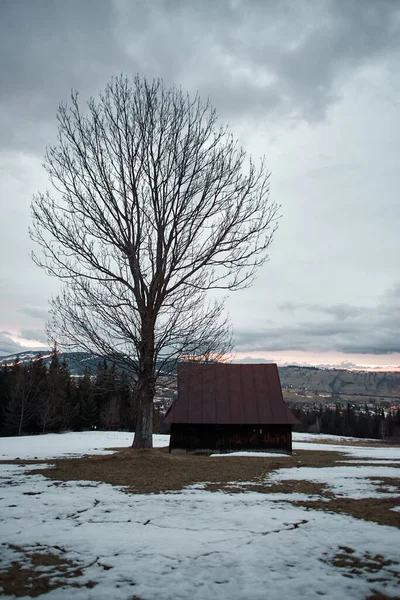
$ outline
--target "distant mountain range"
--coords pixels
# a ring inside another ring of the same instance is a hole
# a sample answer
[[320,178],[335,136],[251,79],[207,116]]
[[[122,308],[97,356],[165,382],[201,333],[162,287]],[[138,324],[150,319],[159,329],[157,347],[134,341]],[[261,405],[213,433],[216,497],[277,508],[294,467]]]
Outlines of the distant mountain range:
[[[279,368],[281,383],[283,388],[338,395],[362,395],[378,398],[384,397],[400,399],[400,372],[376,372],[350,371],[338,369],[322,369],[314,367],[286,366]],[[65,360],[71,375],[78,376],[82,375],[87,368],[95,373],[99,363],[104,360],[87,352],[73,352],[69,353],[60,353],[60,360]],[[0,357],[0,366],[12,365],[18,357],[22,363],[28,363],[39,355],[43,357],[44,363],[48,366],[52,355],[48,352],[37,352],[31,351]]]
[[[72,376],[82,376],[87,368],[88,369],[95,374],[99,364],[103,362],[104,358],[92,354],[87,352],[61,352],[58,354],[60,362],[65,360],[68,370]],[[0,357],[0,366],[12,366],[18,358],[19,363],[26,364],[41,357],[45,365],[49,366],[52,355],[50,351],[25,351]],[[112,361],[106,358],[107,363],[111,367],[113,363]]]
[[380,372],[350,371],[342,369],[322,369],[314,367],[287,366],[279,368],[281,383],[284,388],[308,391],[312,393],[329,393],[333,395],[360,395],[378,398],[393,398],[400,399],[400,372]]
[[[70,352],[68,353],[59,353],[59,357],[61,361],[65,360],[68,368],[71,374],[77,376],[83,374],[87,368],[95,372],[99,363],[103,360],[96,356],[86,352]],[[27,364],[31,361],[36,359],[40,356],[47,367],[50,363],[52,354],[48,351],[23,351],[23,352],[11,354],[6,356],[0,357],[0,366],[11,366],[18,359],[20,363]]]

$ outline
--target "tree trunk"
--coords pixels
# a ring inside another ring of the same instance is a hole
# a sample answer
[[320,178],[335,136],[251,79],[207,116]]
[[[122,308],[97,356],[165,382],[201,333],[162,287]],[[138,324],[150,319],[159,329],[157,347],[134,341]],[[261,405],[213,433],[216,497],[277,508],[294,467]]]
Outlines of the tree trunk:
[[154,384],[148,380],[143,383],[139,382],[136,397],[136,404],[137,408],[136,413],[136,420],[134,442],[133,440],[132,448],[140,449],[141,448],[152,448],[153,415]]
[[20,415],[18,432],[18,436],[20,436],[22,435],[22,431],[24,416],[24,404],[22,403]]
[[144,448],[152,448],[153,412],[153,401],[155,393],[154,346],[155,319],[153,315],[148,314],[143,317],[141,333],[142,343],[140,351],[139,372],[135,392],[136,415],[135,434],[132,447],[137,449]]

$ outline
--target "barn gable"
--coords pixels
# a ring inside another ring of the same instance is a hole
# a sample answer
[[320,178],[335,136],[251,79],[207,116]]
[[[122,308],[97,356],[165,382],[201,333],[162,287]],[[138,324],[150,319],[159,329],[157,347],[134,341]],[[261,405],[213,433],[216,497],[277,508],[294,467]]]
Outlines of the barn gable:
[[299,423],[283,400],[278,370],[276,364],[182,363],[178,367],[178,397],[167,413],[164,421],[171,424],[170,451],[197,452],[227,452],[239,450],[270,450],[291,452],[291,439],[292,425]]

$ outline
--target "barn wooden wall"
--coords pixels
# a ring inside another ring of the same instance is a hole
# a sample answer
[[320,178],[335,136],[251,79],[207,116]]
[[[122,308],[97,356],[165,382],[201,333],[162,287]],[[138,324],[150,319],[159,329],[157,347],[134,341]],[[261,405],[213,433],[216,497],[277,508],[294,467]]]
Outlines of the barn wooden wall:
[[170,451],[185,451],[189,453],[202,452],[228,452],[244,450],[250,451],[270,451],[292,453],[292,425],[225,425],[183,424],[171,423]]

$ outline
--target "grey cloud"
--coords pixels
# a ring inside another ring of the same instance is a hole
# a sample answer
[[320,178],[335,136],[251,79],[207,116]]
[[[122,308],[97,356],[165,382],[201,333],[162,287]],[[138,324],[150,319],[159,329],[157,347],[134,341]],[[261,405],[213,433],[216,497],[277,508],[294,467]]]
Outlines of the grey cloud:
[[2,132],[2,142],[7,149],[20,147],[36,149],[42,154],[44,145],[52,141],[57,107],[60,102],[68,99],[71,88],[80,90],[83,94],[97,91],[110,76],[124,68],[124,55],[118,44],[115,28],[115,11],[113,2],[101,0],[88,0],[83,3],[77,0],[66,1],[39,0],[35,2],[6,0],[1,3],[0,22],[0,66],[2,74],[2,84],[0,94],[0,124]]
[[394,301],[395,303],[400,302],[400,283],[394,285],[390,288],[387,291],[385,295],[386,299],[390,302]]
[[299,362],[295,361],[288,363],[289,362],[282,363],[278,366],[290,366],[311,367],[315,367],[323,369],[345,369],[367,371],[381,371],[396,370],[400,370],[400,365],[374,365],[366,366],[363,364],[359,364],[351,362],[344,361],[340,363],[325,363],[311,364],[307,362]]
[[298,303],[287,302],[280,304],[278,308],[283,312],[289,312],[293,314],[300,309],[306,310],[306,311],[326,314],[332,316],[341,321],[351,317],[355,317],[363,312],[363,308],[353,306],[345,304],[338,304],[330,306],[324,306],[316,304],[304,303]]
[[[196,70],[196,82],[202,93],[209,95],[221,112],[235,116],[269,114],[273,110],[278,113],[312,121],[323,118],[327,107],[338,98],[333,86],[336,79],[342,72],[357,68],[383,54],[399,49],[399,7],[389,0],[378,4],[373,0],[350,0],[346,3],[303,1],[271,2],[265,1],[252,3],[240,2],[233,4],[206,2],[157,2],[147,20],[148,29],[142,35],[142,49],[153,32],[157,34],[152,46],[156,53],[149,62],[148,67],[158,67],[160,73],[183,82],[191,83],[191,71]],[[135,13],[127,11],[125,20],[127,29],[136,17]]]
[[37,306],[27,305],[20,309],[19,308],[19,312],[35,318],[43,319],[47,319],[48,317],[48,309],[46,308],[41,307]]
[[[274,327],[266,327],[262,330],[254,331],[237,330],[236,337],[237,351],[281,351],[285,350],[336,351],[347,353],[364,354],[378,354],[383,355],[400,352],[400,303],[397,301],[399,286],[395,286],[382,295],[377,306],[373,308],[361,307],[348,307],[344,305],[338,305],[330,307],[302,304],[297,306],[332,316],[330,321],[320,321],[316,316],[314,320],[301,321],[291,325],[281,325]],[[285,310],[294,310],[298,307],[290,302],[280,306]]]
[[339,366],[341,368],[347,369],[351,369],[358,368],[358,366],[356,363],[349,361],[342,361]]
[[336,318],[339,320],[344,320],[350,318],[355,317],[363,313],[363,308],[348,305],[344,304],[338,304],[323,308],[322,312],[323,312]]
[[43,152],[43,146],[54,137],[55,114],[58,103],[68,98],[71,87],[85,94],[97,94],[111,75],[124,71],[129,75],[139,71],[150,77],[159,76],[210,97],[222,116],[249,119],[263,115],[273,118],[280,116],[311,121],[322,119],[328,106],[338,98],[333,86],[338,75],[399,50],[399,5],[389,0],[349,0],[345,2],[315,2],[310,0],[278,2],[267,1],[230,3],[158,0],[150,3],[98,0],[64,2],[51,0],[3,0],[0,9],[0,49],[2,80],[0,95],[2,142],[7,148],[29,146]]
[[0,355],[4,356],[18,352],[19,352],[25,349],[19,344],[15,342],[10,338],[8,333],[3,330],[0,334]]
[[248,364],[260,363],[273,364],[277,362],[273,359],[267,359],[259,357],[259,358],[255,357],[247,356],[240,359],[235,359],[234,358],[233,363]]
[[[281,298],[302,298],[303,304],[285,304],[273,325],[264,320],[262,332],[238,331],[239,350],[319,349],[386,353],[398,348],[400,285],[392,287],[374,310],[359,305],[362,294],[371,300],[377,287],[397,277],[398,232],[396,149],[398,67],[400,47],[399,21],[400,3],[393,0],[325,0],[239,1],[230,2],[174,0],[144,2],[129,0],[1,0],[0,5],[0,67],[2,75],[0,90],[0,148],[11,155],[2,161],[1,198],[6,209],[1,251],[21,267],[16,270],[11,260],[0,275],[2,327],[35,329],[46,316],[43,306],[55,289],[41,280],[28,261],[27,226],[29,198],[38,184],[39,160],[30,156],[27,164],[20,158],[31,152],[42,157],[45,144],[53,143],[56,131],[56,110],[60,101],[67,101],[72,87],[80,91],[83,102],[91,93],[96,96],[111,76],[120,73],[155,76],[210,97],[223,119],[231,119],[233,127],[240,125],[256,151],[264,151],[262,132],[271,130],[277,141],[273,148],[266,140],[265,151],[276,151],[272,194],[284,207],[284,217],[274,245],[264,284],[253,290],[267,300],[260,313],[275,317],[274,308]],[[358,92],[349,84],[364,66],[368,72],[360,98],[364,102],[358,115]],[[323,127],[312,123],[323,117],[345,88],[349,92]],[[311,125],[293,132],[291,125],[306,119]],[[385,98],[389,98],[392,107],[385,122]],[[26,304],[18,315],[16,307]]]
[[236,336],[237,350],[242,351],[282,351],[287,350],[324,351],[337,351],[346,353],[367,354],[388,354],[400,352],[400,328],[398,323],[395,330],[388,328],[382,329],[378,318],[375,322],[367,320],[360,324],[349,323],[348,327],[338,330],[333,326],[319,323],[305,322],[292,327],[288,326],[277,327],[257,332],[247,332],[239,331]]
[[31,340],[40,342],[47,345],[47,337],[43,331],[43,330],[25,328],[20,330],[20,336],[25,339],[27,340]]

